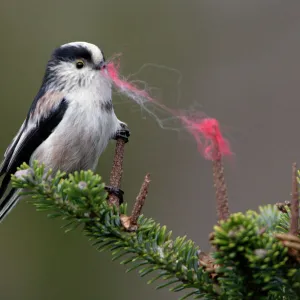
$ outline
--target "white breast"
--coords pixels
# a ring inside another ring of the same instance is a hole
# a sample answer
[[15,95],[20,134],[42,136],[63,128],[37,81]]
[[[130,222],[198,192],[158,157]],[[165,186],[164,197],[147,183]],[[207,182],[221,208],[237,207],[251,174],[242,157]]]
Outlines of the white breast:
[[103,108],[104,103],[111,100],[111,87],[102,85],[95,85],[91,88],[86,88],[78,89],[74,92],[67,95],[68,107],[63,119],[53,132],[44,143],[39,146],[32,156],[32,160],[36,159],[55,171],[59,169],[63,171],[70,172],[77,170],[95,169],[97,165],[99,157],[106,147],[109,140],[115,133],[119,127],[119,122],[113,110],[109,111]]

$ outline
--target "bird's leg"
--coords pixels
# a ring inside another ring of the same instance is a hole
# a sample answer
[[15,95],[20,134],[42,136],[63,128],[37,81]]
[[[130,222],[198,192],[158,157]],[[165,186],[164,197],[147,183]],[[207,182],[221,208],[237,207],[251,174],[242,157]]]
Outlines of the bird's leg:
[[130,133],[129,129],[125,123],[121,122],[120,123],[120,128],[115,134],[115,135],[111,138],[116,140],[119,139],[123,139],[125,142],[126,144],[128,141],[128,139],[130,135]]
[[123,190],[120,189],[115,187],[109,186],[105,186],[105,189],[108,193],[109,194],[108,197],[109,199],[109,195],[113,194],[114,195],[119,198],[119,203],[122,204],[123,202],[123,197],[124,193]]

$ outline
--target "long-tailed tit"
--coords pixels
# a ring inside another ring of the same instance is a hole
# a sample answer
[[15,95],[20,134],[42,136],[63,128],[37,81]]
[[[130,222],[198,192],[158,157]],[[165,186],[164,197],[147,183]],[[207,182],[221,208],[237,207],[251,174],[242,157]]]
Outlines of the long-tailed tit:
[[[31,106],[26,118],[16,136],[4,154],[4,159],[0,167],[0,176],[3,176],[2,184],[0,188],[0,200],[4,195],[10,181],[11,176],[24,161],[30,164],[35,160],[45,164],[46,168],[52,168],[53,172],[60,170],[68,173],[78,170],[96,169],[99,157],[107,145],[109,140],[121,137],[127,139],[130,135],[126,124],[118,120],[114,112],[112,101],[112,91],[111,82],[105,73],[105,59],[101,50],[95,45],[84,42],[73,42],[61,46],[54,51],[47,65],[41,87]],[[0,205],[0,222],[6,216],[19,200],[18,191],[12,187]],[[121,197],[122,191],[107,189],[116,193]]]

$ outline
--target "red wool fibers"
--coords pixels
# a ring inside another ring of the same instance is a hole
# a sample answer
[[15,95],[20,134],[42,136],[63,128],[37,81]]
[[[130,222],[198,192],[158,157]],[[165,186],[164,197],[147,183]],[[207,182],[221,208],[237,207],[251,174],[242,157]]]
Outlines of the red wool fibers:
[[219,159],[222,156],[228,156],[232,154],[228,141],[222,136],[218,121],[212,118],[201,118],[203,119],[192,118],[169,108],[157,100],[152,98],[146,91],[140,89],[131,83],[125,80],[123,80],[119,74],[119,63],[108,62],[106,69],[106,73],[113,83],[116,89],[134,101],[141,106],[142,106],[159,121],[158,117],[149,109],[145,107],[145,103],[150,102],[181,121],[184,127],[192,134],[196,141],[199,150],[206,159],[213,160]]
[[107,64],[107,70],[109,77],[110,77],[117,88],[124,92],[128,92],[133,93],[146,98],[150,99],[149,95],[144,91],[138,89],[138,88],[126,81],[121,79],[119,73],[119,62],[116,66],[114,63],[111,62]]
[[[111,79],[117,90],[124,94],[131,99],[141,106],[144,106],[145,102],[151,102],[165,111],[170,113],[172,114],[170,109],[163,104],[162,104],[158,101],[150,96],[146,91],[142,90],[141,90],[133,84],[120,77],[119,73],[119,69],[120,65],[118,61],[118,63],[109,62],[106,68],[108,77]],[[150,114],[155,115],[148,109],[146,109]]]
[[121,78],[119,74],[119,69],[120,65],[119,63],[115,64],[113,62],[109,62],[111,63],[108,63],[106,68],[107,70],[107,74],[112,81],[116,88],[118,90],[136,102],[137,104],[142,105],[146,102],[149,101],[154,101],[145,90],[141,90],[134,85],[127,81],[122,79]]
[[197,143],[199,151],[202,152],[205,158],[210,160],[214,160],[219,159],[219,156],[228,156],[232,154],[228,141],[222,136],[220,129],[219,124],[217,120],[212,118],[205,118],[201,120],[197,120],[195,121],[191,120],[184,116],[180,116],[181,119],[185,126],[190,132],[194,137]]

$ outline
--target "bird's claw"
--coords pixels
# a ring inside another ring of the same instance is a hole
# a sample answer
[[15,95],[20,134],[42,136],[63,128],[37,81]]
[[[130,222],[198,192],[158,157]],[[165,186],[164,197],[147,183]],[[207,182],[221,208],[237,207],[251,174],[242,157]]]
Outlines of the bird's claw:
[[120,127],[122,127],[118,130],[113,138],[113,139],[117,140],[118,139],[123,139],[126,144],[129,140],[130,133],[129,129],[125,123],[120,123]]
[[105,186],[105,190],[107,191],[109,195],[114,195],[119,198],[119,203],[122,204],[124,200],[123,199],[124,191],[118,188],[110,186]]

